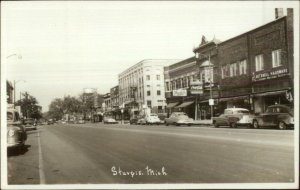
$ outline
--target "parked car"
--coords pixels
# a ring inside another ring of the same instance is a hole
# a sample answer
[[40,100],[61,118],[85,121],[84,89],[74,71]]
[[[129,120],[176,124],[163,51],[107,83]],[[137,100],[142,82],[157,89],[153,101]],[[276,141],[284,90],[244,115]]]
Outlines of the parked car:
[[85,121],[83,119],[79,119],[78,122],[78,124],[85,124]]
[[16,109],[8,108],[7,113],[7,147],[10,148],[23,148],[27,139],[27,135],[26,130],[24,125],[22,125],[22,121],[20,119],[18,111]]
[[146,124],[146,120],[145,117],[139,117],[138,121],[137,119],[137,124],[141,125],[145,125]]
[[23,125],[24,125],[26,130],[37,130],[37,122],[33,120],[35,119],[30,118],[23,120]]
[[228,108],[224,110],[224,114],[222,114],[218,117],[214,117],[212,118],[214,127],[225,126],[229,126],[233,128],[235,128],[238,126],[244,126],[251,127],[253,121],[254,115],[250,113],[248,109],[240,108]]
[[145,119],[146,124],[160,124],[161,122],[161,121],[158,116],[158,115],[154,113],[150,113],[152,114],[146,116]]
[[132,124],[137,124],[138,118],[139,120],[138,116],[133,116],[134,117],[131,117],[129,122],[132,126]]
[[182,112],[173,112],[170,116],[169,118],[165,118],[165,125],[173,124],[179,126],[183,124],[184,126],[184,124],[189,126],[193,124],[194,122],[194,120],[193,119],[188,117],[186,113]]
[[262,113],[258,115],[255,115],[254,119],[253,120],[253,126],[254,128],[267,127],[265,126],[273,127],[277,127],[282,130],[286,129],[290,127],[294,127],[294,111],[291,107],[284,105],[276,104],[278,105],[273,105],[268,107],[265,113]]
[[104,117],[103,122],[106,124],[117,124],[118,122],[114,119],[110,117]]

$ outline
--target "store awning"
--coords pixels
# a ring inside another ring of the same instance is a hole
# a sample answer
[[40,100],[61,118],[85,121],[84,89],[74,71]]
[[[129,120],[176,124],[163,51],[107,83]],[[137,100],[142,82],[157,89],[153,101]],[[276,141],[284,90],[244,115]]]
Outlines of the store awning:
[[177,108],[181,108],[186,107],[194,103],[194,101],[189,101],[191,102],[184,102],[178,106],[175,107]]
[[266,96],[275,95],[284,94],[288,91],[286,90],[283,90],[279,91],[267,92],[263,93],[253,94],[253,96],[257,97],[262,96]]
[[178,103],[179,102],[173,102],[175,103],[170,103],[166,106],[167,108],[171,108],[175,107]]

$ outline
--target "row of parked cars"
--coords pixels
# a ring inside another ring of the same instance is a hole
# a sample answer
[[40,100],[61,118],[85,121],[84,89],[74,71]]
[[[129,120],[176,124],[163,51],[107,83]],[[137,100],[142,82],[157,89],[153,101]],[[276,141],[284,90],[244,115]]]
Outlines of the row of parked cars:
[[[255,128],[257,129],[263,127],[274,127],[282,130],[294,127],[294,112],[292,108],[286,105],[281,105],[273,105],[268,107],[265,113],[257,114],[251,114],[249,110],[242,108],[229,108],[224,110],[224,113],[217,117],[212,117],[213,125],[214,127],[225,126],[229,126],[233,128],[240,126],[246,126],[251,128]],[[186,125],[190,126],[190,125],[194,124],[194,120],[188,117],[186,113],[182,112],[173,112],[170,117],[163,120],[160,119],[157,114],[153,113],[147,116],[134,117],[130,120],[130,124],[160,124],[164,123],[166,125],[174,125],[178,126],[182,125]]]
[[265,113],[257,114],[251,114],[248,109],[238,108],[231,108],[225,109],[223,114],[218,117],[213,117],[213,123],[214,127],[224,126],[229,126],[233,128],[240,126],[246,126],[257,129],[263,127],[274,127],[283,130],[289,128],[294,127],[294,110],[290,107],[286,105],[282,105],[276,104],[278,105],[273,105],[268,107]]

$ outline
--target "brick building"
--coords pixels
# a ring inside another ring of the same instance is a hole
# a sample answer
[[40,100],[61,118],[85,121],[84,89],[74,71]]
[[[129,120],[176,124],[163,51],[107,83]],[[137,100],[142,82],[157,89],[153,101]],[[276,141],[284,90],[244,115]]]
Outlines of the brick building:
[[[201,44],[193,50],[195,57],[188,59],[165,68],[167,107],[172,107],[176,108],[178,104],[186,101],[193,102],[195,111],[194,115],[190,113],[188,114],[199,120],[205,120],[210,119],[212,114],[216,116],[222,113],[225,108],[234,107],[241,107],[246,108],[256,113],[264,112],[267,106],[275,104],[288,104],[293,105],[293,81],[294,77],[293,36],[293,9],[287,9],[287,16],[277,14],[276,20],[232,38],[222,42],[215,39],[207,42],[203,36]],[[191,83],[187,82],[187,86],[182,86],[177,84],[185,84],[185,79],[181,73],[191,73],[192,78],[187,81],[197,81],[199,91],[198,95],[191,95]],[[179,88],[189,89],[186,97],[181,97],[181,102],[178,98],[172,97],[171,90]],[[209,99],[214,99],[213,106],[209,104]],[[193,58],[196,64],[191,64]]]

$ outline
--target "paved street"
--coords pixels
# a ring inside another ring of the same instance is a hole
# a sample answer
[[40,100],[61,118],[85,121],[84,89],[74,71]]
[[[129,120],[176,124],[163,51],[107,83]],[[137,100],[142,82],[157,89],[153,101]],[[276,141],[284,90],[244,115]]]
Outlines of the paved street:
[[15,152],[10,152],[8,159],[8,184],[41,184],[106,183],[213,183],[258,182],[294,182],[293,130],[282,131],[269,129],[224,128],[213,128],[196,126],[192,127],[112,125],[94,124],[57,124],[46,126],[40,126],[37,131],[28,131],[27,149],[20,154]]

